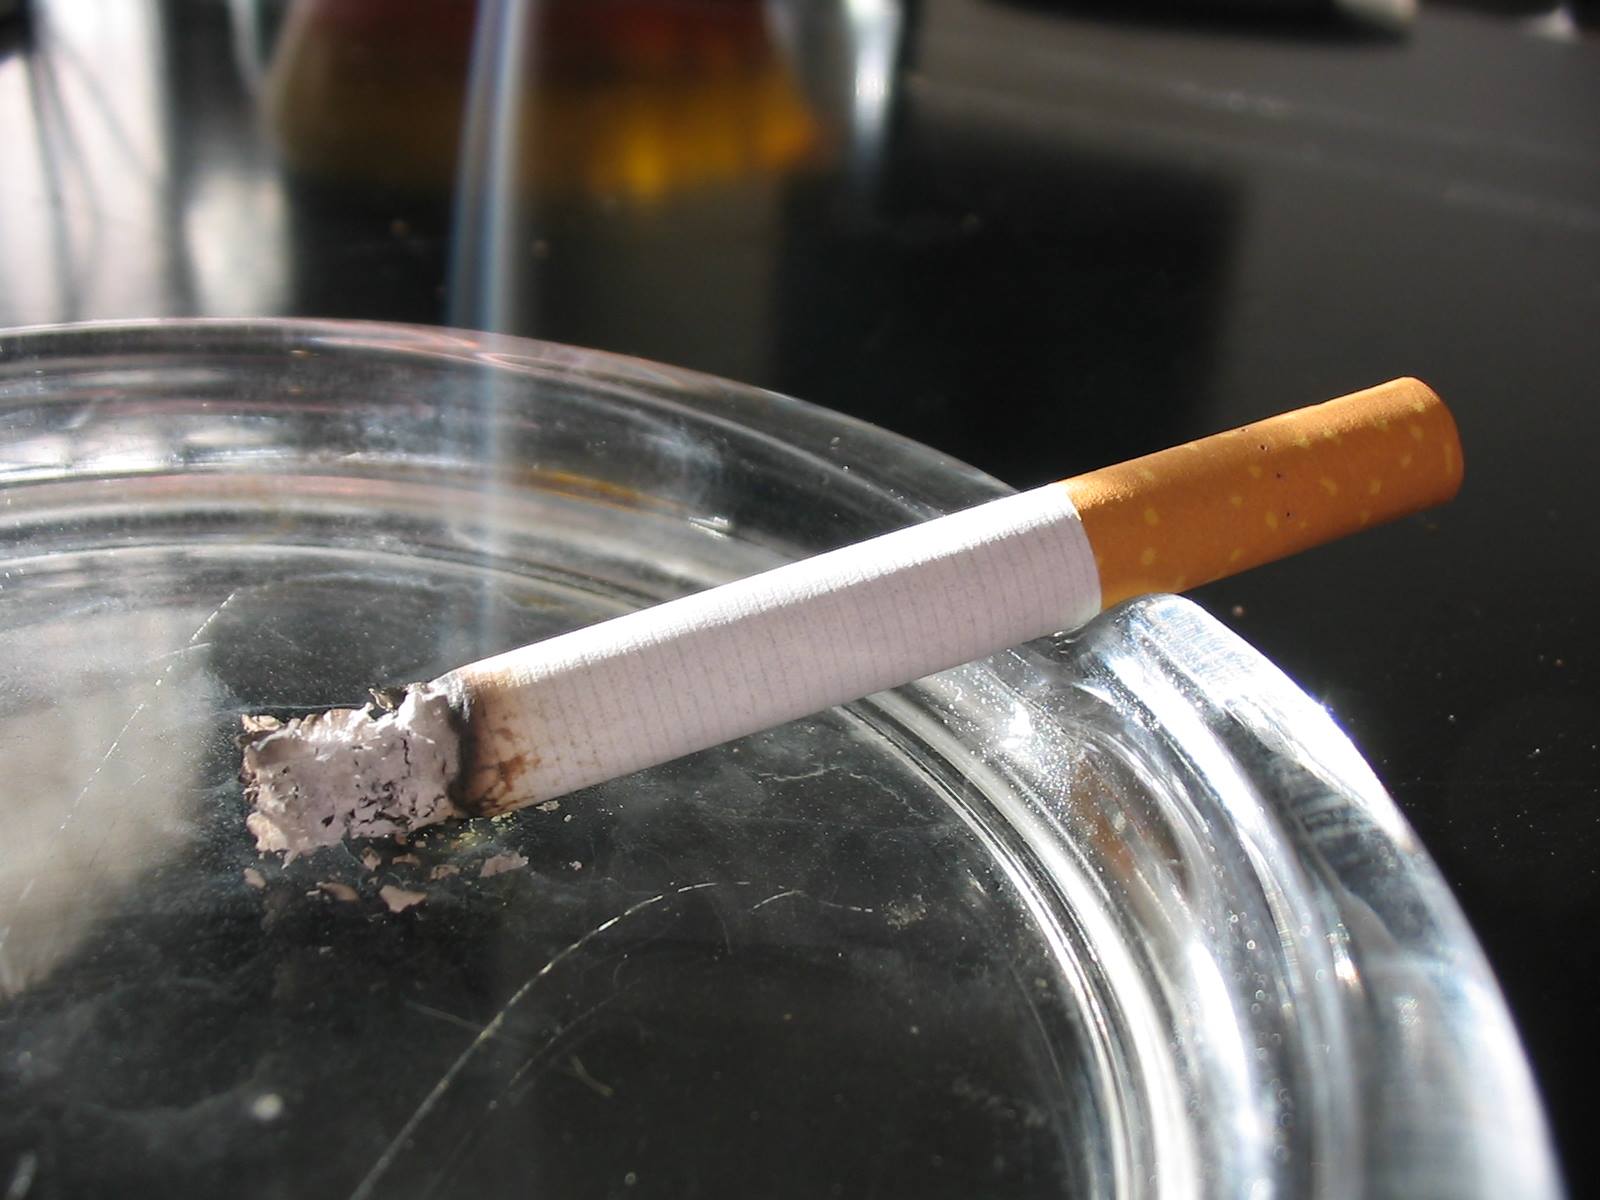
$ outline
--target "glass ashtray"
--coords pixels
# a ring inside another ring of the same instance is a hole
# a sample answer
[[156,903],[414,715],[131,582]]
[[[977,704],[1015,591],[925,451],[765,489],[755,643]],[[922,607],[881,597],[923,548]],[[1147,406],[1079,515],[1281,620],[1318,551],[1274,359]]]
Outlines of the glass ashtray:
[[1541,1112],[1500,994],[1447,888],[1365,763],[1323,710],[1250,648],[1186,600],[1157,596],[1120,607],[1087,627],[511,816],[328,849],[287,864],[254,851],[236,776],[239,714],[360,702],[368,686],[417,680],[491,653],[1004,493],[1003,486],[922,446],[786,398],[638,361],[491,335],[369,324],[258,321],[67,327],[0,334],[0,1192],[9,1197],[880,1196],[1509,1196],[1559,1191]]

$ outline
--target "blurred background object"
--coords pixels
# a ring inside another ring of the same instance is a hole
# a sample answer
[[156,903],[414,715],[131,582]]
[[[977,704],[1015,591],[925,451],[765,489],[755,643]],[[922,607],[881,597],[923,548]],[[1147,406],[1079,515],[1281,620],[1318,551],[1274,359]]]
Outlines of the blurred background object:
[[[447,190],[455,181],[465,116],[473,152],[497,149],[515,158],[509,169],[521,188],[650,202],[670,192],[781,169],[801,161],[818,141],[818,127],[772,41],[762,9],[754,4],[658,3],[648,0],[591,0],[583,5],[508,3],[488,8],[473,56],[476,7],[469,3],[355,4],[313,1],[294,5],[273,62],[268,105],[277,139],[291,168],[328,179]],[[495,121],[505,121],[518,136],[505,145]],[[493,173],[498,163],[460,164]]]
[[1451,509],[1199,594],[1204,602],[1331,706],[1372,761],[1454,886],[1504,983],[1546,1094],[1575,1193],[1600,1181],[1581,1111],[1588,1086],[1600,863],[1600,664],[1589,553],[1600,533],[1588,482],[1600,418],[1591,396],[1600,364],[1600,50],[1593,2],[1113,4],[1044,0],[124,0],[11,0],[0,27],[0,325],[171,315],[338,315],[491,328],[690,366],[799,396],[886,425],[1021,487],[1403,373],[1422,374],[1453,402],[1470,451],[1468,489]]

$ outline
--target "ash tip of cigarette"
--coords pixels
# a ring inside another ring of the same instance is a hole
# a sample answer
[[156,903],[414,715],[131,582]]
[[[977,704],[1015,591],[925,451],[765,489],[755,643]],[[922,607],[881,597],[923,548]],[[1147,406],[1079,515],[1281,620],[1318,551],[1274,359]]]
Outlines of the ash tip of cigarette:
[[240,721],[242,732],[238,740],[242,746],[283,728],[284,722],[277,718],[266,714],[248,714],[241,714]]
[[349,837],[393,836],[403,846],[406,832],[462,815],[450,798],[450,786],[461,770],[459,738],[449,697],[425,684],[399,689],[374,690],[370,708],[334,708],[283,719],[262,714],[241,716],[241,782],[251,812],[245,821],[260,850],[285,853],[285,861]]
[[265,713],[245,713],[240,716],[241,732],[235,740],[241,749],[250,750],[279,735],[290,737],[297,735],[312,736],[319,732],[321,726],[330,722],[346,722],[353,714],[362,713],[363,709],[331,708],[284,719]]
[[422,685],[408,685],[397,687],[375,687],[367,689],[371,699],[369,710],[373,716],[396,712],[404,701],[412,686]]

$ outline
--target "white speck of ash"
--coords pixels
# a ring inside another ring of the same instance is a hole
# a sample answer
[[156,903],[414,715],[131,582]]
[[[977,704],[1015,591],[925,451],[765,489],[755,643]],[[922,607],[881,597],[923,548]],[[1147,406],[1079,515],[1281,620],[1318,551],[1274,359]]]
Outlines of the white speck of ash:
[[423,902],[427,899],[427,892],[407,890],[393,885],[386,885],[379,889],[380,896],[391,912],[398,913]]
[[479,871],[480,877],[486,878],[495,875],[519,869],[528,865],[529,860],[523,855],[512,852],[507,852],[495,855],[483,861]]

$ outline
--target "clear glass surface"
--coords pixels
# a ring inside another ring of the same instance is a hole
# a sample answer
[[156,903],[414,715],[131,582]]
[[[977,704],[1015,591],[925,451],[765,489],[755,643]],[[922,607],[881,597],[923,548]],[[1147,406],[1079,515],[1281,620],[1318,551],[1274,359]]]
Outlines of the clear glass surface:
[[380,325],[258,321],[65,328],[0,335],[0,1183],[9,1195],[428,1196],[566,1195],[1497,1196],[1557,1191],[1543,1121],[1497,988],[1442,881],[1361,758],[1324,712],[1253,651],[1187,601],[1160,596],[1121,607],[1074,636],[1042,642],[507,818],[430,831],[409,844],[351,844],[284,865],[254,853],[235,776],[238,714],[357,702],[366,686],[425,678],[473,658],[1002,493],[1001,485],[913,443],[797,402],[651,364],[513,339]]

